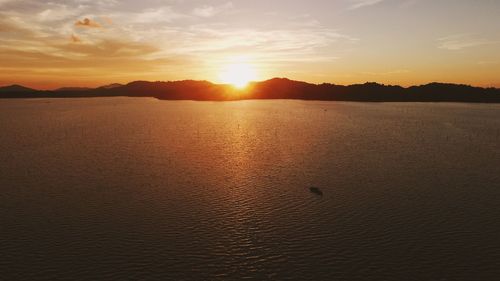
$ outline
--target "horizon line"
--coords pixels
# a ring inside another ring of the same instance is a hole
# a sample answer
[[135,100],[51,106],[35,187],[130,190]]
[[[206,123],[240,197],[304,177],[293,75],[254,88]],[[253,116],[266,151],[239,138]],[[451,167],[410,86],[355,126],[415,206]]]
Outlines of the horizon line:
[[[443,82],[433,81],[425,83],[409,85],[410,86],[404,86],[397,84],[386,84],[375,81],[371,81],[349,84],[337,84],[333,82],[323,82],[319,83],[297,80],[292,79],[285,77],[274,77],[269,79],[249,81],[247,85],[243,88],[246,88],[252,84],[267,82],[273,80],[285,80],[319,86],[320,85],[331,85],[348,87],[357,85],[376,84],[391,87],[400,87],[405,89],[433,84],[440,84],[464,86],[487,89],[500,89],[498,86],[477,86],[470,84],[451,82]],[[63,89],[75,89],[90,90],[102,88],[113,85],[125,86],[135,82],[160,83],[172,83],[189,81],[198,82],[207,82],[217,86],[225,86],[234,87],[234,85],[227,83],[221,83],[212,81],[205,79],[180,79],[178,80],[135,80],[124,83],[117,83],[115,82],[93,87],[85,86],[64,86],[48,89],[41,89],[29,86],[25,86],[25,84],[19,83],[6,84],[0,85],[1,88],[16,86],[27,88],[38,91],[55,91]]]

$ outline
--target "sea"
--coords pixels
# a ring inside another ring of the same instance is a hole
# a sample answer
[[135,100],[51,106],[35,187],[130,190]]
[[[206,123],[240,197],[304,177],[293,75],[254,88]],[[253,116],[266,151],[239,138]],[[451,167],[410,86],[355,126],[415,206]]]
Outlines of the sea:
[[282,100],[218,102],[164,101],[151,98],[111,98],[51,99],[0,99],[0,280],[358,280],[411,281],[500,280],[500,105],[455,103],[371,103]]

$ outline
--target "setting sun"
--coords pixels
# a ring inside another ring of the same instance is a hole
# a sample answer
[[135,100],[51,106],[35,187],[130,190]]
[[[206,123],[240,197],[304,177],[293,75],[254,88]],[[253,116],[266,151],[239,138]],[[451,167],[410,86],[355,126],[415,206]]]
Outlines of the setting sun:
[[256,79],[256,71],[254,67],[250,63],[242,62],[233,63],[229,64],[221,70],[220,76],[221,82],[233,85],[235,87],[239,88],[243,88],[248,85],[249,82]]

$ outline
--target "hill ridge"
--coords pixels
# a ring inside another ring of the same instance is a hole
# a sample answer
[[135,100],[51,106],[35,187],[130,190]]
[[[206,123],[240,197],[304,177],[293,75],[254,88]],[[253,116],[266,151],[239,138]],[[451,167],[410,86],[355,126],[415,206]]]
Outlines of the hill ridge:
[[461,84],[445,83],[434,82],[422,85],[406,87],[395,85],[386,85],[375,82],[367,82],[363,84],[339,85],[328,83],[316,84],[284,78],[274,78],[258,82],[252,82],[244,89],[238,89],[228,84],[217,84],[207,81],[188,80],[174,81],[135,81],[125,84],[112,84],[91,89],[73,88],[67,87],[52,91],[39,91],[19,85],[12,85],[0,88],[0,98],[30,98],[34,97],[55,98],[88,97],[109,97],[118,96],[141,97],[152,97],[165,100],[184,100],[217,101],[259,99],[289,99],[339,101],[395,102],[477,102],[500,103],[500,89],[494,88],[484,88]]

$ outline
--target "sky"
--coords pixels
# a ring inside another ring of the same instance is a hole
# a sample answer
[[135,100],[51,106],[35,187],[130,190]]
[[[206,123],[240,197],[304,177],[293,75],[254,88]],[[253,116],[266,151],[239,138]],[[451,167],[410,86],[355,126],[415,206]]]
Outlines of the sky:
[[239,62],[252,66],[256,80],[282,77],[315,83],[353,84],[370,81],[407,86],[435,82],[445,82],[500,87],[500,0],[286,0],[215,0],[211,1],[187,0],[56,0],[50,1],[28,0],[0,0],[0,85],[19,84],[40,89],[52,89],[64,86],[92,87],[115,83],[125,83],[136,80],[161,81],[191,79],[221,82],[220,73],[228,70],[226,66]]

